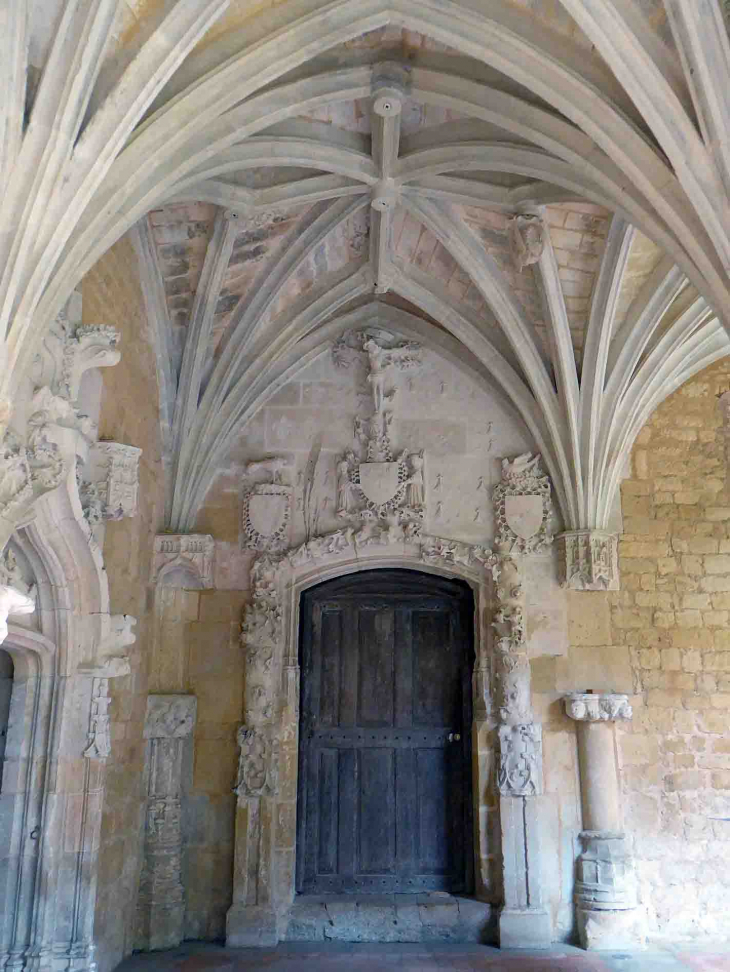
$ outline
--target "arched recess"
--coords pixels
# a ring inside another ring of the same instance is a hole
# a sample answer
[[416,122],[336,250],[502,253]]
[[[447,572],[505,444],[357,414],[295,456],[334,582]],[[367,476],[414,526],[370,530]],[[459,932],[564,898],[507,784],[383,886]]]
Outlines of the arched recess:
[[472,733],[474,813],[474,865],[476,898],[484,902],[484,929],[495,915],[501,896],[499,865],[501,847],[494,846],[494,834],[499,833],[497,803],[490,796],[494,778],[493,763],[495,759],[490,621],[492,614],[492,574],[486,567],[486,548],[425,535],[410,539],[397,528],[372,543],[347,529],[313,539],[275,561],[261,554],[252,568],[252,603],[245,613],[243,640],[246,651],[244,724],[239,731],[241,754],[237,786],[233,900],[227,919],[227,945],[234,946],[274,943],[285,937],[295,893],[295,881],[300,671],[298,658],[301,593],[327,580],[364,570],[403,568],[465,581],[472,589],[474,601],[474,668],[472,682],[473,718]]
[[[36,501],[30,521],[14,532],[11,542],[27,567],[29,585],[35,590],[36,610],[28,627],[11,623],[4,647],[12,656],[14,672],[6,769],[0,800],[3,825],[0,830],[0,967],[27,968],[31,962],[43,968],[60,955],[68,968],[82,970],[92,967],[96,948],[93,935],[99,849],[107,758],[111,753],[109,718],[109,679],[129,672],[129,663],[121,652],[134,638],[130,631],[134,618],[109,615],[109,588],[99,549],[84,518],[78,494],[74,442],[63,483]],[[64,446],[64,429],[50,427]]]

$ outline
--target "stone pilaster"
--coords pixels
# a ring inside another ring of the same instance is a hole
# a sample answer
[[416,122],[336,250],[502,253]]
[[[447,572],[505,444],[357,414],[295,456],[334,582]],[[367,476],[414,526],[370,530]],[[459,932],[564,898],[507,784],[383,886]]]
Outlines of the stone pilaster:
[[276,700],[278,695],[277,648],[282,632],[281,602],[276,561],[262,554],[252,567],[253,602],[246,611],[242,629],[242,642],[247,658],[244,704],[244,723],[238,730],[240,753],[237,785],[236,840],[234,859],[234,899],[227,915],[226,944],[235,947],[275,945],[278,940],[276,900],[275,810],[279,787],[278,777],[281,724]]
[[641,912],[637,905],[635,876],[628,838],[623,832],[614,722],[631,718],[633,712],[625,694],[573,694],[564,697],[565,710],[568,716],[577,722],[579,758],[584,829],[580,836],[584,848],[578,859],[575,897],[579,935],[582,946],[587,949],[640,947],[644,941]]
[[144,733],[147,743],[148,794],[145,827],[144,855],[137,909],[137,948],[147,950],[174,947],[182,942],[185,904],[181,873],[182,840],[181,829],[181,798],[183,749],[185,741],[192,733],[195,721],[197,700],[193,695],[149,695]]
[[540,456],[522,455],[511,461],[502,460],[502,479],[495,489],[493,497],[496,526],[497,567],[497,608],[492,626],[496,634],[494,655],[499,721],[499,785],[504,901],[499,920],[500,946],[507,948],[548,948],[552,939],[552,922],[542,898],[542,861],[539,806],[542,794],[542,725],[535,722],[531,702],[530,668],[526,641],[524,595],[522,580],[524,557],[540,551],[551,542],[547,526],[551,515],[549,479],[540,471]]
[[597,530],[579,530],[565,532],[557,536],[561,582],[567,589],[585,591],[619,590],[618,546],[618,534]]

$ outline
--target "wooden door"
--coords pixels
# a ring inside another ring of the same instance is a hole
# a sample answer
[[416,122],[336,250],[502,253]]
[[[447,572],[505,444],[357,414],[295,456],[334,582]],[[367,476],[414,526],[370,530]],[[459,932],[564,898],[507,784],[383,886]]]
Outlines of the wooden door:
[[301,627],[302,678],[298,807],[297,890],[301,893],[343,892],[370,893],[417,892],[426,890],[471,891],[471,768],[470,751],[473,600],[470,589],[464,584],[405,569],[361,572],[311,589],[302,596]]

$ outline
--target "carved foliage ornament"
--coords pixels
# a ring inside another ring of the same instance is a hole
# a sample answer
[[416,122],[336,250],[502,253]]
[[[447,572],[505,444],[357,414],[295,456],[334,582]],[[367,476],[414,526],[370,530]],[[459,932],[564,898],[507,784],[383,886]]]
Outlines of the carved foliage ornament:
[[238,776],[234,791],[239,798],[247,797],[274,796],[278,793],[278,767],[279,757],[277,731],[245,726],[239,728],[237,738],[240,749]]
[[586,722],[600,722],[622,720],[631,720],[633,712],[627,695],[612,693],[572,693],[564,697],[564,705],[567,716],[575,721]]
[[514,460],[502,459],[502,479],[493,492],[496,532],[496,544],[498,549],[505,552],[534,554],[540,552],[553,542],[549,529],[549,522],[552,515],[551,486],[549,477],[543,473],[540,467],[540,454],[532,457],[529,453],[518,456]]
[[197,699],[194,695],[180,694],[149,695],[147,701],[147,709],[143,735],[145,739],[166,738],[184,738],[192,733],[196,715]]

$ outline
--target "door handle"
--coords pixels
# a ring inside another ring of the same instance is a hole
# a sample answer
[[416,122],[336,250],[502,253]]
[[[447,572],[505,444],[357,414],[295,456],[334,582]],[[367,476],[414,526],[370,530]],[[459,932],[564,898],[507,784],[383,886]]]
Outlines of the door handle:
[[448,740],[449,742],[456,741],[460,741],[461,737],[460,733],[449,732],[448,736]]

